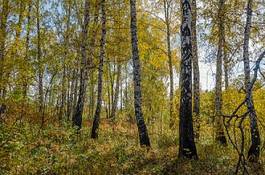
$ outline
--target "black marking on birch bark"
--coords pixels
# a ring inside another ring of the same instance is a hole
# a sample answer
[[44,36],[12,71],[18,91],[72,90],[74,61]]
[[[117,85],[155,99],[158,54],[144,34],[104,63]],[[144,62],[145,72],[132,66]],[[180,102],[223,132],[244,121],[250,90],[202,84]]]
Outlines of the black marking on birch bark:
[[179,132],[180,136],[179,141],[179,158],[190,158],[198,159],[197,152],[194,140],[193,126],[192,115],[192,55],[191,32],[191,6],[189,0],[182,0],[182,14],[181,37],[181,54],[182,58],[181,63],[181,87],[180,110],[180,115]]
[[134,85],[134,99],[135,115],[137,123],[139,135],[140,143],[141,146],[145,146],[150,147],[150,142],[147,129],[144,120],[142,112],[141,103],[142,103],[141,86],[141,74],[140,63],[138,46],[137,25],[136,3],[136,0],[130,0],[130,4],[131,22],[131,35],[132,53],[133,65]]
[[252,89],[253,85],[250,79],[250,71],[249,50],[249,43],[251,31],[252,16],[252,12],[253,0],[248,0],[247,9],[247,16],[244,34],[244,43],[243,52],[244,66],[245,80],[246,98],[246,102],[249,113],[250,118],[251,134],[251,145],[248,152],[248,158],[250,162],[258,162],[259,157],[260,153],[260,136],[257,121],[257,115],[255,109],[254,102],[253,104]]
[[86,0],[85,2],[84,11],[84,22],[82,26],[81,39],[82,39],[81,46],[81,61],[80,80],[80,85],[79,90],[78,99],[76,107],[75,112],[72,119],[74,127],[75,126],[77,126],[78,129],[81,129],[82,125],[82,116],[84,104],[86,88],[87,88],[86,82],[87,84],[88,71],[87,52],[86,53],[87,43],[88,27],[90,20],[90,0]]
[[98,138],[98,130],[99,126],[101,109],[102,103],[102,97],[103,79],[103,67],[105,55],[106,36],[106,21],[105,4],[105,0],[101,0],[101,13],[102,11],[101,20],[102,30],[100,44],[99,68],[98,73],[98,93],[96,111],[94,117],[94,119],[91,134],[91,138],[95,138],[94,139]]

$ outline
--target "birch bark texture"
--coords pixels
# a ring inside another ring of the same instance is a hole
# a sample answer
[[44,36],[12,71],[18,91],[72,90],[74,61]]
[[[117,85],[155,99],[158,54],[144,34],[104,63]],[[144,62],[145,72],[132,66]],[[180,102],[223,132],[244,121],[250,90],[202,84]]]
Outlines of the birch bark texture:
[[79,129],[81,129],[82,125],[82,116],[84,105],[85,96],[87,85],[88,70],[87,51],[86,52],[87,47],[88,29],[89,24],[90,20],[90,0],[86,0],[85,3],[84,9],[84,13],[81,36],[82,41],[81,42],[81,61],[80,80],[80,84],[78,98],[74,114],[72,119],[73,125],[77,127]]
[[252,12],[253,0],[248,0],[247,9],[247,16],[244,34],[243,56],[244,64],[245,84],[246,93],[247,101],[246,101],[249,114],[250,118],[251,136],[251,145],[248,152],[248,158],[250,162],[258,162],[258,161],[260,154],[260,136],[257,121],[257,115],[255,110],[254,101],[253,103],[252,87],[250,77],[250,69],[249,48],[249,43],[251,31],[252,16]]
[[192,17],[191,10],[191,0],[181,0],[182,17],[181,30],[181,80],[180,84],[181,89],[179,117],[180,117],[179,126],[179,158],[183,158],[196,159],[198,158],[194,138],[193,126],[192,113],[192,40],[191,31],[192,33],[191,26]]
[[131,41],[132,49],[133,69],[134,89],[134,107],[136,120],[139,134],[140,144],[141,146],[145,146],[150,147],[150,142],[146,125],[143,117],[142,108],[142,104],[141,83],[141,73],[140,62],[138,44],[137,23],[136,1],[137,0],[130,0],[130,6],[131,22],[130,26],[131,32]]
[[200,80],[199,61],[198,55],[197,36],[197,12],[197,4],[196,0],[192,0],[191,12],[192,14],[191,28],[192,32],[192,56],[193,76],[193,112],[195,116],[194,123],[195,131],[194,129],[195,137],[195,138],[199,139],[200,121]]
[[5,53],[5,48],[7,33],[7,21],[9,14],[9,1],[3,1],[1,13],[0,18],[0,96],[3,100],[5,97],[5,79],[4,75]]
[[94,139],[98,138],[98,130],[99,126],[101,109],[102,105],[102,97],[103,79],[103,69],[105,54],[106,36],[106,21],[105,4],[105,0],[101,0],[101,14],[102,12],[101,19],[101,23],[102,27],[101,31],[100,50],[99,62],[98,73],[98,85],[97,104],[95,113],[91,134],[91,138],[95,138]]
[[224,10],[225,0],[219,0],[218,9],[218,49],[217,53],[216,70],[216,77],[215,96],[215,138],[216,142],[222,145],[226,145],[227,141],[224,132],[223,120],[222,115],[222,68],[224,48],[224,34],[225,36],[224,29],[224,17],[223,19]]
[[121,72],[121,64],[118,63],[117,70],[117,74],[115,86],[114,98],[111,112],[110,118],[114,120],[115,118],[118,105],[119,94],[120,90],[120,86]]
[[38,73],[38,91],[39,109],[39,115],[41,119],[41,126],[42,128],[45,122],[44,115],[44,98],[43,81],[43,67],[41,61],[42,63],[42,53],[41,38],[40,17],[41,17],[40,13],[41,3],[40,5],[40,0],[37,0],[36,8],[37,22],[37,55]]

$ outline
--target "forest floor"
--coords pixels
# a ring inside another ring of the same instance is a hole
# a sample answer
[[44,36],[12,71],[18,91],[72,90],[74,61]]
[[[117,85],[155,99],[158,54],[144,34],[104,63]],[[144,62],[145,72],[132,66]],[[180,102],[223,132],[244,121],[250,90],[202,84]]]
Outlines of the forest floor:
[[[200,140],[196,144],[199,157],[199,160],[178,160],[178,140],[177,127],[173,131],[164,129],[159,126],[149,126],[149,133],[151,140],[152,148],[149,150],[139,147],[137,129],[135,124],[128,122],[118,122],[114,123],[107,120],[103,120],[100,127],[99,140],[94,140],[90,139],[90,135],[91,121],[86,120],[82,131],[78,134],[69,126],[46,126],[45,129],[40,129],[38,125],[29,124],[13,124],[8,127],[0,124],[0,163],[0,175],[8,174],[12,175],[19,174],[40,174],[44,175],[67,174],[71,175],[80,174],[179,174],[183,175],[198,174],[204,175],[213,174],[233,174],[237,161],[237,152],[233,150],[231,145],[224,147],[213,144],[212,131],[211,127],[204,126]],[[261,157],[260,164],[248,168],[250,174],[263,174],[265,158],[264,153]]]

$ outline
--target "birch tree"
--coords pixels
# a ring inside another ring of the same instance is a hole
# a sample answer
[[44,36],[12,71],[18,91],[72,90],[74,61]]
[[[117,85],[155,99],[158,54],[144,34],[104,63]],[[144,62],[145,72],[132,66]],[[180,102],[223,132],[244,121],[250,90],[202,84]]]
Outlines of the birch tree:
[[260,152],[260,136],[257,121],[257,115],[255,109],[254,103],[253,101],[252,88],[250,76],[250,69],[249,48],[249,43],[251,31],[252,16],[252,12],[253,0],[248,0],[247,7],[247,16],[244,34],[243,56],[244,64],[245,84],[245,88],[246,92],[247,100],[246,102],[250,118],[251,136],[251,145],[248,152],[248,159],[252,162],[257,162],[259,158]]
[[3,1],[2,6],[2,8],[0,18],[0,97],[4,99],[5,97],[5,79],[4,75],[5,53],[5,46],[7,34],[7,21],[9,13],[9,1]]
[[173,0],[163,0],[164,10],[165,21],[166,27],[166,32],[167,48],[168,64],[169,68],[170,84],[170,110],[170,124],[171,128],[174,124],[173,117],[173,106],[174,90],[174,86],[173,69],[172,57],[171,40],[171,34],[170,23],[171,23],[170,19],[170,15],[171,11],[170,12],[172,1]]
[[37,0],[36,8],[37,22],[37,56],[38,74],[37,72],[38,80],[38,91],[39,109],[39,114],[41,118],[41,126],[43,126],[45,121],[44,120],[44,99],[43,82],[43,67],[41,63],[42,61],[42,57],[41,42],[41,38],[40,17],[41,19],[40,11],[41,5],[40,0]]
[[219,0],[218,9],[218,46],[216,66],[216,77],[215,96],[215,127],[216,133],[215,140],[222,145],[226,145],[227,143],[224,133],[223,121],[222,116],[222,67],[224,48],[224,38],[223,38],[225,34],[224,31],[224,21],[223,14],[224,10],[225,0]]
[[192,19],[191,6],[191,0],[182,0],[181,3],[182,14],[181,33],[181,78],[180,89],[181,87],[180,105],[179,118],[180,116],[179,127],[179,158],[193,158],[198,159],[197,152],[194,140],[193,124],[192,117],[192,37],[191,32],[192,34],[191,23]]
[[85,96],[87,85],[88,69],[87,50],[87,48],[88,28],[90,20],[90,0],[86,0],[85,3],[84,8],[84,12],[82,28],[81,37],[81,61],[80,80],[79,79],[80,83],[78,98],[77,105],[76,105],[74,114],[72,120],[74,125],[78,127],[78,129],[81,129],[82,125],[82,116],[84,105]]
[[105,4],[105,0],[101,0],[101,4],[100,2],[101,8],[101,27],[102,27],[101,31],[100,50],[99,62],[98,73],[98,89],[97,100],[97,104],[95,113],[94,118],[91,135],[91,138],[98,138],[98,131],[100,119],[101,110],[102,106],[102,97],[103,79],[103,67],[105,55],[106,36],[106,19]]
[[194,123],[195,127],[195,137],[199,138],[200,120],[200,80],[199,61],[198,54],[197,49],[198,51],[197,40],[197,8],[196,0],[192,0],[192,12],[191,10],[192,16],[191,26],[192,44],[192,56],[193,76],[193,112],[195,115]]
[[143,117],[142,108],[142,104],[141,83],[141,71],[139,53],[138,44],[137,23],[136,1],[137,0],[130,0],[130,5],[131,23],[130,27],[131,31],[131,41],[132,51],[133,67],[134,87],[134,107],[136,120],[138,128],[140,143],[141,146],[145,146],[150,147],[150,142],[146,125]]

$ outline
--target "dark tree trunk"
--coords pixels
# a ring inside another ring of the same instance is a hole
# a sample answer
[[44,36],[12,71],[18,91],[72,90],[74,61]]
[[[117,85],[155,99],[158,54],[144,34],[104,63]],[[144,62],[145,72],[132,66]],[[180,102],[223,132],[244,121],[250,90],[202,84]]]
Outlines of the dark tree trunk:
[[191,5],[190,0],[181,0],[182,14],[181,37],[181,81],[180,85],[181,85],[180,107],[180,111],[179,116],[180,116],[179,129],[179,157],[182,158],[196,159],[198,158],[195,144],[194,139],[193,127],[192,114],[192,50],[191,21],[192,17],[191,10]]
[[224,39],[223,39],[225,34],[224,31],[224,16],[223,18],[224,11],[224,7],[225,1],[223,0],[219,0],[218,19],[218,23],[219,35],[217,59],[216,68],[216,78],[215,97],[215,111],[216,139],[215,137],[216,142],[217,142],[222,145],[226,145],[227,143],[227,141],[224,134],[223,122],[222,113],[222,65],[223,59],[224,43]]
[[140,143],[141,146],[145,146],[150,147],[150,142],[146,125],[143,116],[141,104],[142,104],[141,85],[141,73],[140,62],[138,46],[137,25],[137,19],[136,4],[136,0],[130,0],[130,4],[131,22],[131,35],[132,53],[133,65],[134,85],[134,101],[135,115],[137,123],[139,135]]
[[244,65],[245,81],[245,85],[247,100],[247,106],[250,116],[251,136],[251,146],[248,152],[248,158],[250,162],[258,162],[260,154],[260,136],[257,121],[257,117],[255,109],[253,100],[251,83],[250,78],[250,70],[249,49],[249,42],[251,30],[252,16],[252,12],[253,0],[248,0],[247,11],[247,18],[245,27],[244,38],[244,44],[243,53]]
[[78,129],[81,129],[82,125],[82,117],[84,105],[86,89],[87,87],[88,68],[87,53],[87,44],[88,32],[88,28],[90,20],[90,0],[86,0],[85,2],[84,11],[84,21],[82,27],[82,31],[81,38],[82,36],[81,49],[81,55],[82,59],[81,61],[80,80],[80,84],[78,98],[76,108],[72,119],[73,123],[73,125],[78,127]]
[[197,28],[196,30],[197,22],[197,7],[196,0],[192,0],[192,20],[191,24],[192,36],[192,56],[193,74],[193,112],[195,115],[194,123],[195,129],[195,138],[199,139],[200,121],[200,80],[199,61],[197,49]]
[[103,80],[102,82],[103,76],[103,67],[105,55],[106,36],[106,23],[105,4],[105,0],[101,0],[101,4],[100,2],[101,8],[101,14],[102,12],[101,20],[102,30],[100,44],[100,52],[99,61],[98,80],[98,85],[97,104],[95,113],[91,134],[91,138],[95,139],[98,138],[98,130],[99,126],[100,118],[102,103],[102,96]]

